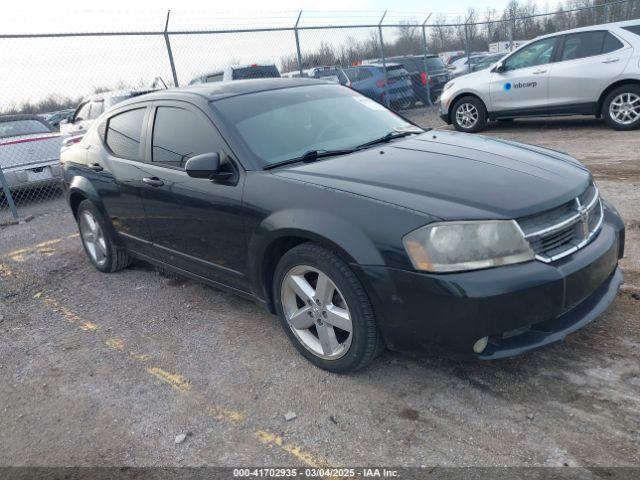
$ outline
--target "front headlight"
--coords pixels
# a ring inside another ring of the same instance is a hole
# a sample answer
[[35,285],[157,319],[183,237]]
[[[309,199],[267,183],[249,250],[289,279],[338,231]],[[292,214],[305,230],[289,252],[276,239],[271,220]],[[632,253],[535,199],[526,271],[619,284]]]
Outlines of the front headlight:
[[406,235],[402,241],[415,269],[433,272],[449,272],[480,269],[529,261],[534,259],[535,255],[515,220],[497,220],[495,221],[467,221],[434,223],[418,229]]

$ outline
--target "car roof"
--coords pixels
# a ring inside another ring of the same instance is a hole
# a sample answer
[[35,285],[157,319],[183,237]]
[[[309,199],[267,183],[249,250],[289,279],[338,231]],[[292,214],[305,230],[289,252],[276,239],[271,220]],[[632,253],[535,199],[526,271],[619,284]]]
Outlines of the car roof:
[[36,120],[42,123],[46,124],[46,120],[36,114],[14,114],[10,115],[0,115],[0,122],[7,122],[25,120]]
[[539,40],[544,38],[548,38],[557,36],[580,32],[596,31],[607,30],[617,30],[627,26],[632,26],[640,24],[639,18],[634,20],[628,20],[619,22],[615,22],[590,26],[581,27],[539,36],[526,43],[530,43],[535,40]]
[[140,95],[155,91],[158,89],[152,88],[148,89],[127,89],[115,90],[97,93],[89,96],[83,99],[82,103],[89,101],[104,100],[109,98],[120,97],[133,96]]
[[266,91],[305,86],[336,85],[329,82],[311,78],[280,78],[249,79],[224,82],[216,82],[191,85],[184,87],[161,90],[142,96],[132,98],[118,104],[119,107],[137,103],[141,101],[148,101],[174,99],[178,100],[188,98],[198,97],[206,101],[218,100],[241,95]]

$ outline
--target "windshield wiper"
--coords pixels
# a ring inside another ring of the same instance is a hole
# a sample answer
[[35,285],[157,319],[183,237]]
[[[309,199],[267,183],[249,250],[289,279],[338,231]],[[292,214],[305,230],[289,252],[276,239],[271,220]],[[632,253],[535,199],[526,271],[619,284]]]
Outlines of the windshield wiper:
[[387,143],[395,139],[405,137],[414,134],[423,133],[421,131],[406,130],[408,131],[392,131],[381,137],[357,146],[354,150],[359,150],[371,146],[383,143]]
[[321,158],[342,155],[351,153],[356,149],[341,149],[339,150],[310,150],[306,152],[301,156],[277,162],[264,166],[265,170],[271,169],[290,164],[302,162],[312,162]]

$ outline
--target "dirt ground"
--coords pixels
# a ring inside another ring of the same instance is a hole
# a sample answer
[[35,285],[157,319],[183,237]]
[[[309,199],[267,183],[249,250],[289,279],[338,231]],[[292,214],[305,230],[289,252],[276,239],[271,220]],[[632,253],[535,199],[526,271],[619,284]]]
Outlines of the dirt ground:
[[[387,352],[361,373],[339,376],[316,369],[297,353],[274,318],[250,302],[185,279],[163,274],[140,262],[118,274],[102,275],[85,258],[72,217],[61,200],[49,204],[48,214],[36,214],[32,222],[0,228],[0,466],[226,466],[343,465],[434,466],[640,466],[640,136],[640,132],[614,132],[591,118],[492,123],[484,134],[551,147],[574,155],[592,170],[603,195],[618,207],[627,224],[627,251],[622,263],[627,283],[608,312],[561,344],[514,359],[483,363],[463,363],[435,358],[415,358]],[[413,111],[408,115],[425,126],[446,128],[431,111]],[[296,412],[295,420],[284,421],[285,412]],[[187,434],[183,443],[174,442],[178,434]]]

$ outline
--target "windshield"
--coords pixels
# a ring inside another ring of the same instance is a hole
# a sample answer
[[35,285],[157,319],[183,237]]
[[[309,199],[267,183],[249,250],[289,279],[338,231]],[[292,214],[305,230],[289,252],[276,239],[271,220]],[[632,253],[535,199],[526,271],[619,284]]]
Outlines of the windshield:
[[422,131],[376,102],[349,89],[335,85],[318,85],[274,90],[243,95],[211,102],[212,108],[224,119],[235,135],[265,166],[286,160],[299,157],[312,150],[337,150],[350,149],[393,132],[410,129]]
[[3,122],[0,122],[0,138],[5,138],[17,136],[52,132],[46,125],[39,121],[34,119],[26,119],[24,120],[19,120]]

